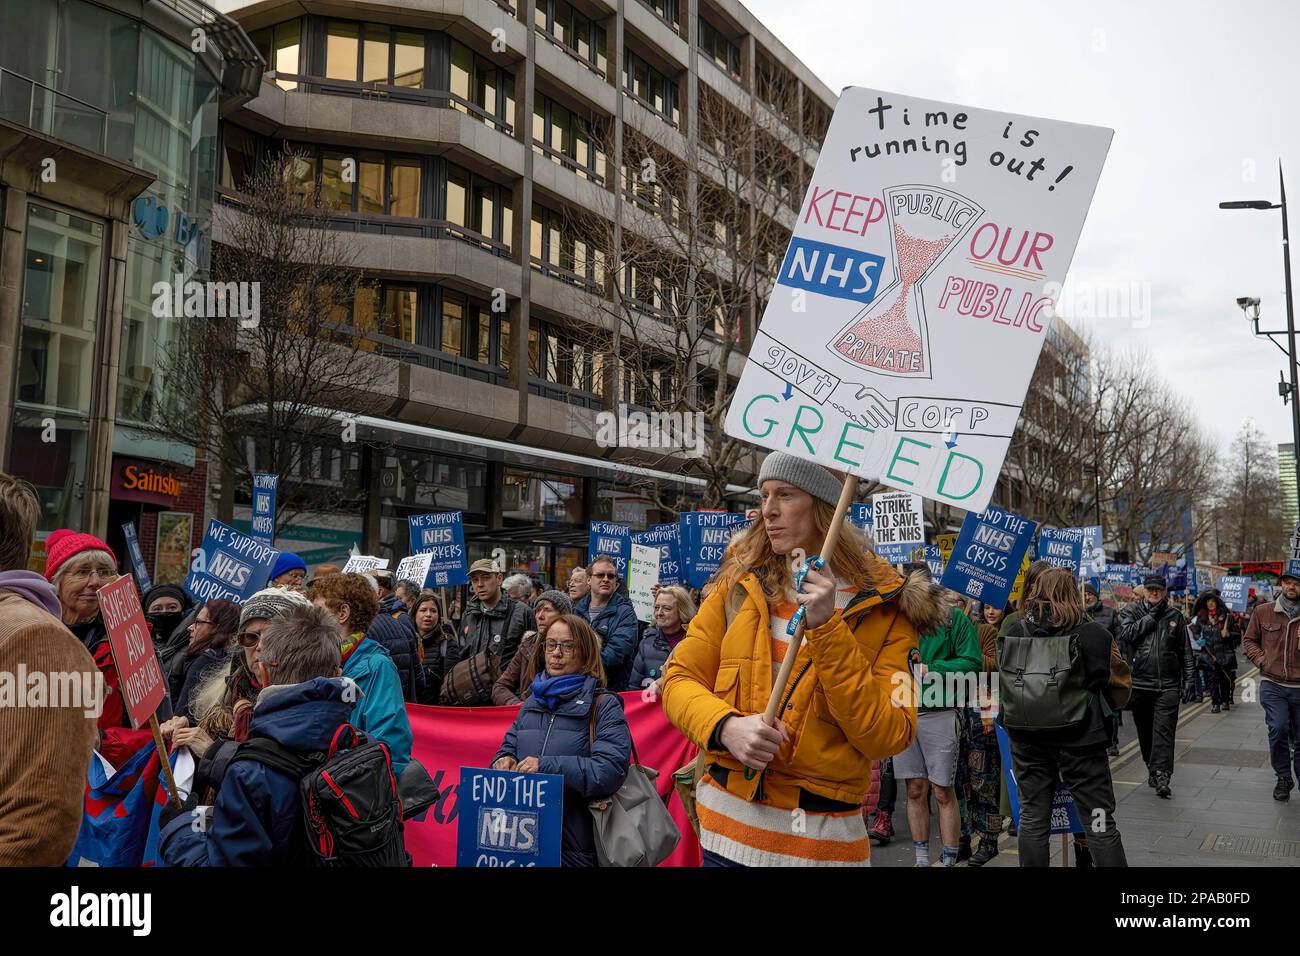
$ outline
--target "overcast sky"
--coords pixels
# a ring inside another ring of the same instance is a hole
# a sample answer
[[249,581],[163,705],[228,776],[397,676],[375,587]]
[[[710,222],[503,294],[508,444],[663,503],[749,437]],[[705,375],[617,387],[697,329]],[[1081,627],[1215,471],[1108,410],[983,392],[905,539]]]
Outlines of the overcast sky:
[[1070,282],[1112,291],[1124,313],[1082,319],[1084,287],[1060,308],[1065,317],[1109,344],[1144,347],[1159,371],[1184,396],[1225,449],[1245,418],[1252,418],[1273,442],[1291,441],[1291,418],[1275,387],[1287,358],[1263,337],[1255,339],[1234,300],[1242,295],[1261,299],[1261,329],[1286,328],[1279,211],[1219,211],[1219,200],[1278,198],[1277,161],[1286,162],[1292,197],[1300,203],[1300,128],[1295,119],[1300,80],[1295,41],[1300,29],[1300,4],[1285,0],[1022,2],[1015,0],[816,0],[744,0],[751,11],[834,91],[852,84],[979,107],[1110,127],[1116,131],[1070,272]]

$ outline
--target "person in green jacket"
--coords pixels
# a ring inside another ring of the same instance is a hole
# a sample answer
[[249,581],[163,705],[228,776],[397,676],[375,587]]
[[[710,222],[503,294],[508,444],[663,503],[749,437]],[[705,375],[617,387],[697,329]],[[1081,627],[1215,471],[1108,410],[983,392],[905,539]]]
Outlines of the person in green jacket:
[[959,708],[975,704],[974,691],[983,662],[975,625],[954,603],[946,626],[919,637],[919,662],[915,668],[920,685],[917,732],[912,744],[894,759],[894,773],[898,780],[906,780],[908,803],[907,809],[917,866],[929,866],[929,839],[931,820],[928,797],[932,788],[939,808],[943,866],[955,866],[959,852],[961,823],[955,785],[959,745]]

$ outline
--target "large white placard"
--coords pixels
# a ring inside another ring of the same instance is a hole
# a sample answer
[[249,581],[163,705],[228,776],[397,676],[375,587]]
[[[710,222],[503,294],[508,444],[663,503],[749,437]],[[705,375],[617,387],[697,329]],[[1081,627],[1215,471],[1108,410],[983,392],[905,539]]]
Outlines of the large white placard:
[[654,598],[652,588],[658,583],[661,548],[631,543],[631,552],[628,564],[628,595],[632,603],[638,620],[647,623],[653,622],[654,606]]
[[781,268],[727,416],[727,434],[977,512],[987,507],[1113,134],[1107,129],[974,108],[850,87],[841,94]]

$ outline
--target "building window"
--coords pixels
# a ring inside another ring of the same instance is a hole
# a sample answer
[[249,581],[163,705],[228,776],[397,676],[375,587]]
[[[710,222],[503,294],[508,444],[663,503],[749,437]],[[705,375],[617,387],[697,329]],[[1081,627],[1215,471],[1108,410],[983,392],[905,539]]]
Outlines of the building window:
[[675,33],[682,34],[679,15],[679,6],[677,0],[640,0],[641,3],[669,25]]
[[586,178],[603,184],[605,180],[607,155],[604,148],[604,125],[598,121],[585,117],[554,101],[540,92],[535,93],[533,124],[534,150]]
[[285,166],[285,176],[294,192],[306,196],[315,195],[315,205],[339,211],[420,219],[423,170],[423,162],[420,158],[370,152],[355,152],[321,148],[313,144],[291,143],[285,146],[291,155]]
[[458,357],[462,355],[463,350],[465,303],[464,298],[458,294],[443,290],[441,300],[440,335],[439,346],[442,351]]
[[450,38],[449,75],[448,89],[453,96],[452,108],[472,116],[494,128],[508,130],[511,125],[515,106],[514,91],[514,75],[487,59],[479,56],[459,41]]
[[511,194],[510,188],[475,174],[451,162],[446,162],[444,205],[446,220],[510,248],[512,223]]
[[325,76],[330,79],[350,81],[357,81],[359,54],[359,41],[360,29],[358,24],[334,21],[328,23],[326,34],[326,61]]
[[699,47],[717,67],[738,80],[740,76],[740,51],[736,44],[729,39],[701,15],[698,19],[698,31]]
[[625,48],[623,88],[650,109],[675,126],[680,124],[680,111],[678,106],[676,81],[668,77],[637,55],[629,48]]
[[[12,451],[9,471],[35,485],[42,501],[41,528],[80,526],[86,476],[88,426],[93,394],[96,337],[101,309],[104,224],[31,202],[27,208],[23,273]],[[60,441],[51,445],[40,440],[49,418],[56,420]]]
[[537,0],[536,11],[536,25],[540,31],[558,42],[577,58],[594,67],[604,76],[607,67],[606,38],[605,29],[564,0]]
[[424,88],[426,44],[424,34],[394,29],[387,24],[328,21],[326,26],[325,75],[329,79],[413,88]]

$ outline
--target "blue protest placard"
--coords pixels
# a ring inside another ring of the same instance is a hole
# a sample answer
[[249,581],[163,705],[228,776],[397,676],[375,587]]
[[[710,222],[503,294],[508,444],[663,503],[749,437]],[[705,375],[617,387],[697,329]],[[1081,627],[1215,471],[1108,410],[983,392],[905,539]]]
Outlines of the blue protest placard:
[[1224,603],[1230,610],[1241,613],[1246,611],[1250,588],[1252,583],[1251,578],[1244,576],[1221,576],[1218,580],[1217,587]]
[[1005,607],[1037,524],[1014,513],[991,506],[982,513],[969,512],[966,516],[940,581],[942,586],[996,607]]
[[852,503],[849,515],[850,523],[867,532],[872,534],[874,525],[873,516],[873,503]]
[[1103,580],[1108,583],[1122,585],[1132,585],[1133,564],[1107,564],[1102,576]]
[[242,604],[255,592],[266,587],[270,572],[281,552],[215,519],[210,519],[199,552],[194,558],[183,587],[197,601],[220,599]]
[[459,510],[408,516],[411,555],[433,554],[424,584],[428,586],[447,586],[462,585],[468,583],[468,560],[464,542],[463,515]]
[[[1051,808],[1050,834],[1077,833],[1085,832],[1079,819],[1077,810],[1073,797],[1058,776],[1056,787]],[[1019,827],[1020,808],[1009,739],[1005,730],[1000,724],[995,724],[998,742],[1007,789],[1007,793],[1014,821]]]
[[250,532],[252,537],[267,546],[274,545],[278,475],[257,472],[253,477],[251,504]]
[[732,535],[737,529],[751,524],[744,514],[729,512],[701,511],[697,512],[683,512],[679,515],[682,561],[687,584],[692,587],[703,587],[718,570]]
[[137,534],[134,522],[127,522],[121,526],[127,545],[128,553],[135,576],[138,588],[142,595],[148,592],[152,586],[151,579],[147,570]]
[[941,579],[944,567],[944,563],[940,547],[936,545],[926,545],[924,549],[925,551],[925,560],[930,570],[932,577],[936,580]]
[[1083,547],[1083,531],[1079,528],[1059,528],[1043,527],[1040,532],[1038,546],[1040,560],[1046,561],[1056,567],[1066,568],[1074,574],[1078,573]]
[[1082,534],[1082,545],[1079,564],[1079,577],[1084,578],[1093,578],[1103,573],[1106,566],[1105,551],[1104,553],[1102,526],[1086,526],[1078,529]]
[[648,531],[632,534],[631,543],[660,548],[659,574],[658,581],[661,585],[677,585],[682,583],[680,527],[676,522],[653,525]]
[[529,773],[462,767],[457,795],[457,867],[559,867],[563,822],[564,777],[558,775]]
[[617,571],[621,579],[626,576],[627,563],[630,557],[632,540],[630,526],[611,522],[599,521],[591,521],[589,527],[588,564],[600,554],[615,558]]

